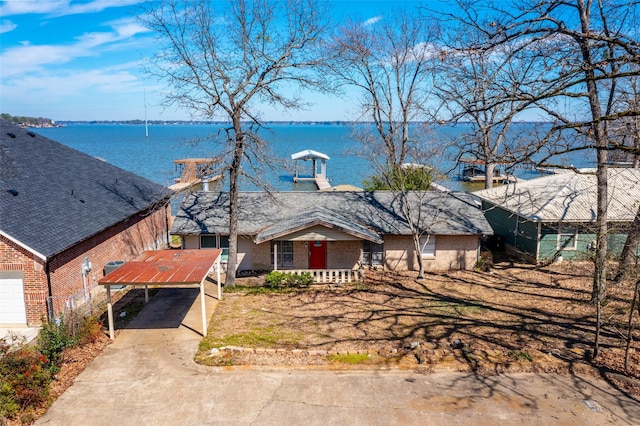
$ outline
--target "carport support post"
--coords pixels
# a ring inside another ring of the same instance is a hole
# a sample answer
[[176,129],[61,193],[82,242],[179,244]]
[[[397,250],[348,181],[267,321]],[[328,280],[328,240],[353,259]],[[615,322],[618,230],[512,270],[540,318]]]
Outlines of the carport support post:
[[109,331],[109,335],[111,340],[114,340],[115,338],[114,328],[113,309],[111,297],[111,287],[108,283],[106,286],[107,300],[108,321]]
[[221,300],[221,267],[220,256],[218,256],[216,260],[217,280],[218,300]]
[[149,302],[149,298],[148,285],[145,285],[145,304]]
[[200,287],[201,307],[202,313],[203,335],[203,337],[207,337],[206,304],[205,296],[204,282],[206,279],[206,277],[200,281]]

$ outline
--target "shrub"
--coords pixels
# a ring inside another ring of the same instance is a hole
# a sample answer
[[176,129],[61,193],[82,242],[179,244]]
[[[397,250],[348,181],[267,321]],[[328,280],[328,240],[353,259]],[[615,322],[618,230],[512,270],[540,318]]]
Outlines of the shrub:
[[0,417],[13,418],[20,414],[24,415],[32,409],[47,403],[49,395],[49,384],[52,379],[51,373],[46,367],[48,361],[45,356],[32,347],[23,347],[13,350],[3,338],[0,347]]
[[306,272],[300,275],[296,274],[277,271],[270,271],[265,278],[267,287],[274,288],[292,288],[307,287],[313,283],[313,277],[310,273]]
[[98,315],[92,315],[83,319],[80,332],[79,341],[80,344],[84,344],[95,343],[103,332],[103,324]]
[[78,338],[74,334],[72,328],[68,326],[63,315],[59,319],[52,321],[47,321],[43,319],[41,329],[38,338],[38,346],[40,351],[49,361],[51,369],[55,369],[59,365],[61,356],[64,349],[73,346],[78,343]]
[[493,257],[492,252],[487,250],[482,250],[477,262],[476,267],[477,270],[483,272],[488,272],[493,265]]
[[94,343],[102,332],[102,326],[98,316],[83,317],[77,314],[72,314],[67,317],[62,317],[55,321],[42,320],[42,327],[39,334],[37,347],[25,346],[24,341],[12,336],[0,339],[0,425],[3,418],[15,418],[19,416],[23,423],[30,423],[37,408],[47,404],[49,397],[49,385],[59,368],[63,351],[67,348],[80,344]]

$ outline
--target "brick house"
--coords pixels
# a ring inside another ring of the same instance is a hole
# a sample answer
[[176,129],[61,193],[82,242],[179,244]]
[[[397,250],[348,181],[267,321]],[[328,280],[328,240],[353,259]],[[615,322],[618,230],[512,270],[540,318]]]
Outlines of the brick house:
[[[411,229],[402,213],[402,204],[397,195],[389,191],[364,192],[360,191],[320,191],[316,192],[243,192],[239,194],[238,253],[237,271],[291,270],[311,272],[317,278],[320,270],[336,276],[336,271],[343,271],[353,277],[353,272],[370,266],[390,270],[416,270],[418,266],[417,255],[422,256],[426,271],[440,271],[454,269],[472,269],[476,264],[479,254],[481,236],[494,233],[478,206],[467,193],[431,191],[423,194],[414,193],[410,194],[414,220],[419,221],[422,232],[421,254],[415,252]],[[184,249],[228,248],[229,196],[223,192],[194,192],[184,199],[170,230],[170,234],[181,235]]]
[[145,250],[163,248],[168,245],[169,203],[171,192],[165,187],[29,131],[0,119],[0,326],[17,325],[38,326],[43,317],[54,317],[73,304],[83,303],[90,297],[100,296],[103,290],[95,284],[104,274],[104,267],[108,262],[130,260]]

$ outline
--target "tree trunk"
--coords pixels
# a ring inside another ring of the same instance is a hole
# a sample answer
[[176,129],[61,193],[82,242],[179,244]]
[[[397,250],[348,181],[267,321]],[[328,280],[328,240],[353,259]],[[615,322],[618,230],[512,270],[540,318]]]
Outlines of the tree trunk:
[[486,161],[485,168],[485,189],[489,189],[493,188],[493,177],[495,169],[496,164],[490,161]]
[[413,238],[414,242],[414,246],[416,250],[419,269],[417,278],[420,279],[424,278],[424,261],[422,255],[422,249],[421,245],[420,236],[416,233],[415,232]]
[[598,166],[596,174],[597,180],[597,207],[596,230],[596,242],[595,265],[592,300],[596,305],[597,313],[596,332],[594,342],[593,358],[597,358],[599,351],[599,341],[601,329],[601,305],[606,293],[607,255],[607,208],[608,204],[607,165],[607,151],[604,149],[597,149]]
[[626,340],[625,355],[625,359],[624,363],[625,371],[629,372],[629,357],[632,339],[633,339],[633,320],[634,312],[637,305],[638,309],[640,315],[640,306],[637,301],[640,290],[640,280],[637,280],[635,285],[634,294],[629,310],[628,329]]
[[238,215],[239,207],[238,203],[240,166],[242,158],[244,154],[245,136],[242,130],[240,119],[234,119],[235,146],[232,163],[230,170],[229,195],[229,246],[227,268],[225,285],[230,286],[235,285],[237,258]]
[[637,258],[637,249],[640,242],[640,205],[630,228],[620,257],[618,271],[615,278],[615,282],[621,282],[626,278]]

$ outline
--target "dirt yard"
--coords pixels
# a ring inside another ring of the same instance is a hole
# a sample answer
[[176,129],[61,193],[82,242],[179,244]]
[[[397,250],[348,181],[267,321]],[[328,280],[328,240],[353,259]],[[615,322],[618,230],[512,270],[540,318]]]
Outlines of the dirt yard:
[[[368,273],[365,283],[315,287],[304,290],[280,293],[255,291],[260,279],[240,279],[234,292],[226,291],[214,314],[209,335],[202,343],[197,360],[212,365],[264,364],[326,364],[327,357],[308,356],[301,359],[300,351],[345,354],[374,353],[378,362],[406,361],[408,353],[416,363],[422,362],[416,347],[430,350],[422,355],[427,358],[444,351],[450,351],[456,339],[466,353],[489,353],[505,361],[530,361],[535,352],[570,361],[588,362],[594,338],[595,308],[591,303],[592,263],[565,263],[542,268],[519,264],[499,263],[490,272],[460,271],[427,275],[419,281],[415,273],[402,275],[377,272]],[[632,294],[630,285],[615,287],[612,283],[604,311],[603,352],[595,364],[620,372],[622,368],[624,341],[620,338],[627,331],[628,307]],[[211,349],[227,346],[250,348],[255,350],[211,357]],[[632,376],[640,378],[638,343],[640,332],[635,332]],[[255,348],[290,350],[265,353],[256,353]]]

